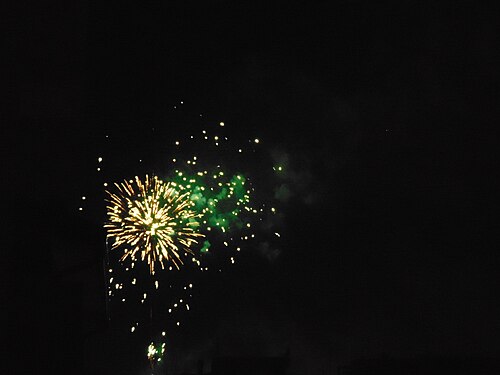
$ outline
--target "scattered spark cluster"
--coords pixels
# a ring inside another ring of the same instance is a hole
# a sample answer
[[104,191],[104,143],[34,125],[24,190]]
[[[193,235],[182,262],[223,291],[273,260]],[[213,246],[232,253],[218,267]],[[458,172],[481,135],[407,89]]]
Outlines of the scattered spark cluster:
[[153,367],[155,362],[161,362],[163,356],[165,351],[165,343],[163,342],[155,347],[154,342],[151,342],[148,347],[147,352],[147,357],[150,361],[151,362],[151,366]]

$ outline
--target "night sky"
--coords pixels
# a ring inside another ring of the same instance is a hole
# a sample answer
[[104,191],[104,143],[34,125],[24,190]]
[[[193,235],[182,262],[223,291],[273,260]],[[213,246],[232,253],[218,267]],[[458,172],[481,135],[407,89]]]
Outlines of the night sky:
[[[280,356],[290,352],[290,374],[335,374],[337,366],[359,358],[440,356],[449,357],[498,357],[500,349],[499,259],[494,231],[498,229],[494,182],[499,174],[494,127],[499,118],[493,93],[498,83],[498,22],[492,9],[436,2],[427,6],[420,1],[380,2],[365,1],[275,2],[216,1],[140,1],[134,4],[49,1],[33,7],[18,1],[7,11],[3,70],[7,97],[3,102],[1,137],[6,213],[2,225],[9,239],[4,243],[7,311],[5,347],[13,346],[23,359],[12,361],[13,367],[42,373],[139,374],[145,366],[143,349],[106,319],[104,278],[102,264],[104,252],[103,203],[97,190],[96,158],[103,152],[114,158],[130,146],[118,173],[127,171],[127,159],[147,155],[158,166],[162,159],[145,144],[132,145],[137,133],[157,142],[156,134],[171,135],[195,127],[201,112],[206,123],[226,122],[238,136],[258,135],[271,152],[287,153],[294,171],[288,181],[292,195],[283,207],[282,241],[276,254],[249,248],[238,264],[213,278],[199,289],[186,325],[174,337],[178,372],[194,372],[197,359],[209,360],[217,347],[220,355],[247,356]],[[79,213],[80,197],[89,194],[87,209]],[[123,141],[106,144],[105,133]]]

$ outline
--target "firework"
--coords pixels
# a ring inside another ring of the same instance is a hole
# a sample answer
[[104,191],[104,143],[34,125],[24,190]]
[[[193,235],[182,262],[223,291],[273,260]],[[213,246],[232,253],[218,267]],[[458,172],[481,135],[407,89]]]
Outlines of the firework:
[[[227,265],[237,266],[245,249],[257,249],[267,256],[262,249],[269,252],[279,234],[274,227],[281,215],[276,197],[276,177],[283,179],[288,160],[276,159],[267,165],[269,148],[264,138],[242,137],[232,133],[229,124],[219,122],[199,126],[187,127],[187,132],[178,131],[174,140],[166,127],[151,129],[151,138],[144,149],[133,139],[129,140],[122,134],[105,136],[109,154],[104,158],[96,153],[95,160],[101,185],[106,189],[107,217],[105,225],[107,241],[112,251],[106,254],[106,275],[108,312],[114,310],[130,309],[131,315],[126,320],[126,330],[140,341],[144,335],[154,335],[154,331],[170,331],[175,336],[181,328],[190,324],[186,316],[195,307],[194,284],[199,285],[216,272],[222,272]],[[151,337],[142,343],[152,367],[163,363],[165,353],[165,340]],[[88,191],[78,197],[78,210],[87,212],[92,196]],[[139,153],[117,153],[112,151],[130,142]],[[142,176],[124,180],[123,173]],[[158,176],[145,175],[146,170],[158,171]],[[134,267],[141,262],[146,267]]]
[[189,198],[189,192],[181,193],[170,184],[162,181],[155,176],[151,178],[147,175],[143,182],[136,176],[134,180],[115,183],[118,193],[106,192],[109,198],[107,208],[108,221],[105,225],[107,232],[107,237],[114,239],[112,249],[123,248],[124,253],[120,260],[124,261],[128,256],[134,262],[139,251],[142,262],[146,260],[149,265],[150,273],[154,274],[155,263],[159,263],[164,270],[164,262],[172,262],[178,270],[183,263],[181,255],[194,254],[191,248],[193,244],[199,243],[197,239],[205,236],[198,231],[199,224],[198,220],[199,216],[193,208],[194,204]]

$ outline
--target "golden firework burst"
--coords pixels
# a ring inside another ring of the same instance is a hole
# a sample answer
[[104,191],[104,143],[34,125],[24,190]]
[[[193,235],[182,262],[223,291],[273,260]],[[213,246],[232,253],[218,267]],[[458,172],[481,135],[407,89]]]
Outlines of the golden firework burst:
[[173,188],[171,184],[163,182],[155,176],[150,178],[147,174],[143,183],[136,175],[135,180],[114,184],[118,191],[117,193],[106,191],[109,197],[107,208],[108,221],[105,225],[107,232],[107,237],[115,239],[111,249],[124,248],[124,253],[120,260],[122,261],[129,257],[134,261],[139,251],[142,261],[147,260],[152,274],[154,274],[154,266],[158,261],[164,269],[164,262],[172,262],[178,270],[183,263],[181,255],[194,254],[190,247],[198,242],[197,238],[205,236],[198,232],[199,223],[197,219],[201,216],[193,210],[194,204],[189,197],[189,193],[182,194]]

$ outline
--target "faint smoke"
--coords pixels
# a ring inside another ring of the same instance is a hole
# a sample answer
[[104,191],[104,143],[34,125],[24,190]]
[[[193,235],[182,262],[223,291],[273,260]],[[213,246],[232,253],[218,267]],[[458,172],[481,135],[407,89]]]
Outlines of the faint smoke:
[[290,198],[292,195],[292,193],[288,185],[289,184],[281,184],[275,191],[275,198],[279,200],[280,202],[284,203],[288,202]]
[[293,199],[299,199],[302,203],[309,204],[315,203],[315,195],[311,190],[313,185],[310,162],[305,155],[298,156],[291,160],[290,154],[284,150],[276,149],[271,152],[271,156],[274,164],[275,171],[280,182],[274,190],[274,196],[280,203],[286,203]]
[[260,243],[258,248],[261,254],[263,255],[271,262],[275,261],[279,256],[281,254],[281,250],[278,249],[273,247],[272,248],[270,244],[267,241]]

